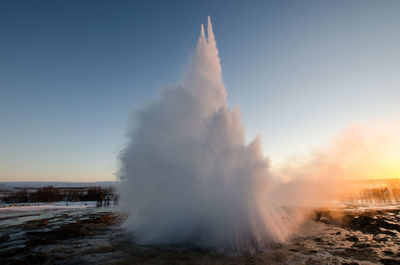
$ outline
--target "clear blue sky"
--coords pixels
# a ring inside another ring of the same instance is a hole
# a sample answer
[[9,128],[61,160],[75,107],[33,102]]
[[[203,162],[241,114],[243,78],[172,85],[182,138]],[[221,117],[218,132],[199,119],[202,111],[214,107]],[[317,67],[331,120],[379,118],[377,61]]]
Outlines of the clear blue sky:
[[222,67],[230,106],[239,106],[249,139],[261,132],[266,152],[274,163],[295,152],[300,152],[325,141],[339,129],[349,124],[374,120],[400,120],[400,1],[119,1],[0,1],[0,181],[23,180],[51,180],[74,181],[111,180],[117,167],[117,156],[125,141],[125,133],[133,110],[155,98],[163,85],[176,83],[189,54],[194,50],[201,24],[206,22],[207,15],[211,15],[222,61]]

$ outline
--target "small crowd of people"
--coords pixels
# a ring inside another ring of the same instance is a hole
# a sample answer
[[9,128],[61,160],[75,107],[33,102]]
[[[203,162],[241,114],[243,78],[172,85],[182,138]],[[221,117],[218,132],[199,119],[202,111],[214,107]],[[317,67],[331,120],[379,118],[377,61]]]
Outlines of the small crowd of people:
[[99,194],[98,198],[97,196],[97,201],[96,205],[97,207],[106,206],[110,206],[111,199],[112,201],[113,199],[113,204],[114,206],[118,205],[119,201],[119,195],[116,194],[112,196],[107,196],[109,195],[104,196],[103,194]]

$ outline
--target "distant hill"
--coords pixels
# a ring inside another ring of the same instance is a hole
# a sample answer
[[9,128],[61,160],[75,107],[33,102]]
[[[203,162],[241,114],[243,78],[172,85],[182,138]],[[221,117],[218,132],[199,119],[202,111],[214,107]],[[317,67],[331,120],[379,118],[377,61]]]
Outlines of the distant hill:
[[5,186],[19,188],[37,188],[49,186],[60,187],[89,187],[98,186],[105,187],[116,186],[118,183],[118,181],[112,181],[90,182],[45,182],[38,181],[40,182],[0,182],[0,186]]

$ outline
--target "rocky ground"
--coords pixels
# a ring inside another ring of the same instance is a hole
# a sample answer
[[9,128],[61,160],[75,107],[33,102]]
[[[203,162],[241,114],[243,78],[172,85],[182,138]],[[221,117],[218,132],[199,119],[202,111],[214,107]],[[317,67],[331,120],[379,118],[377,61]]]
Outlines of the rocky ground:
[[400,208],[384,209],[377,210],[352,208],[336,210],[321,209],[314,211],[309,220],[305,222],[288,244],[270,246],[268,250],[259,251],[251,254],[235,255],[223,255],[207,251],[182,249],[163,247],[147,247],[134,244],[131,238],[126,235],[120,225],[124,218],[111,207],[97,208],[97,207],[83,209],[69,210],[57,210],[34,212],[20,212],[10,214],[0,213],[0,264],[219,264],[378,264],[400,264]]

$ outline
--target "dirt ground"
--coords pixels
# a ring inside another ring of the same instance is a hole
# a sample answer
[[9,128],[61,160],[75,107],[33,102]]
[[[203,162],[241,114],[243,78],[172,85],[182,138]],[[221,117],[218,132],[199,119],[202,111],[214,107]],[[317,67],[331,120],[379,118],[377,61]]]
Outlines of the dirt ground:
[[266,249],[258,250],[251,253],[236,255],[224,255],[209,251],[168,246],[158,247],[136,245],[131,237],[127,235],[121,225],[125,218],[111,207],[94,207],[85,209],[73,210],[55,210],[49,211],[16,213],[0,216],[0,264],[186,264],[296,264],[400,264],[400,207],[388,209],[370,210],[348,209],[340,212],[333,210],[323,209],[315,210],[290,241],[284,244],[271,245]]

